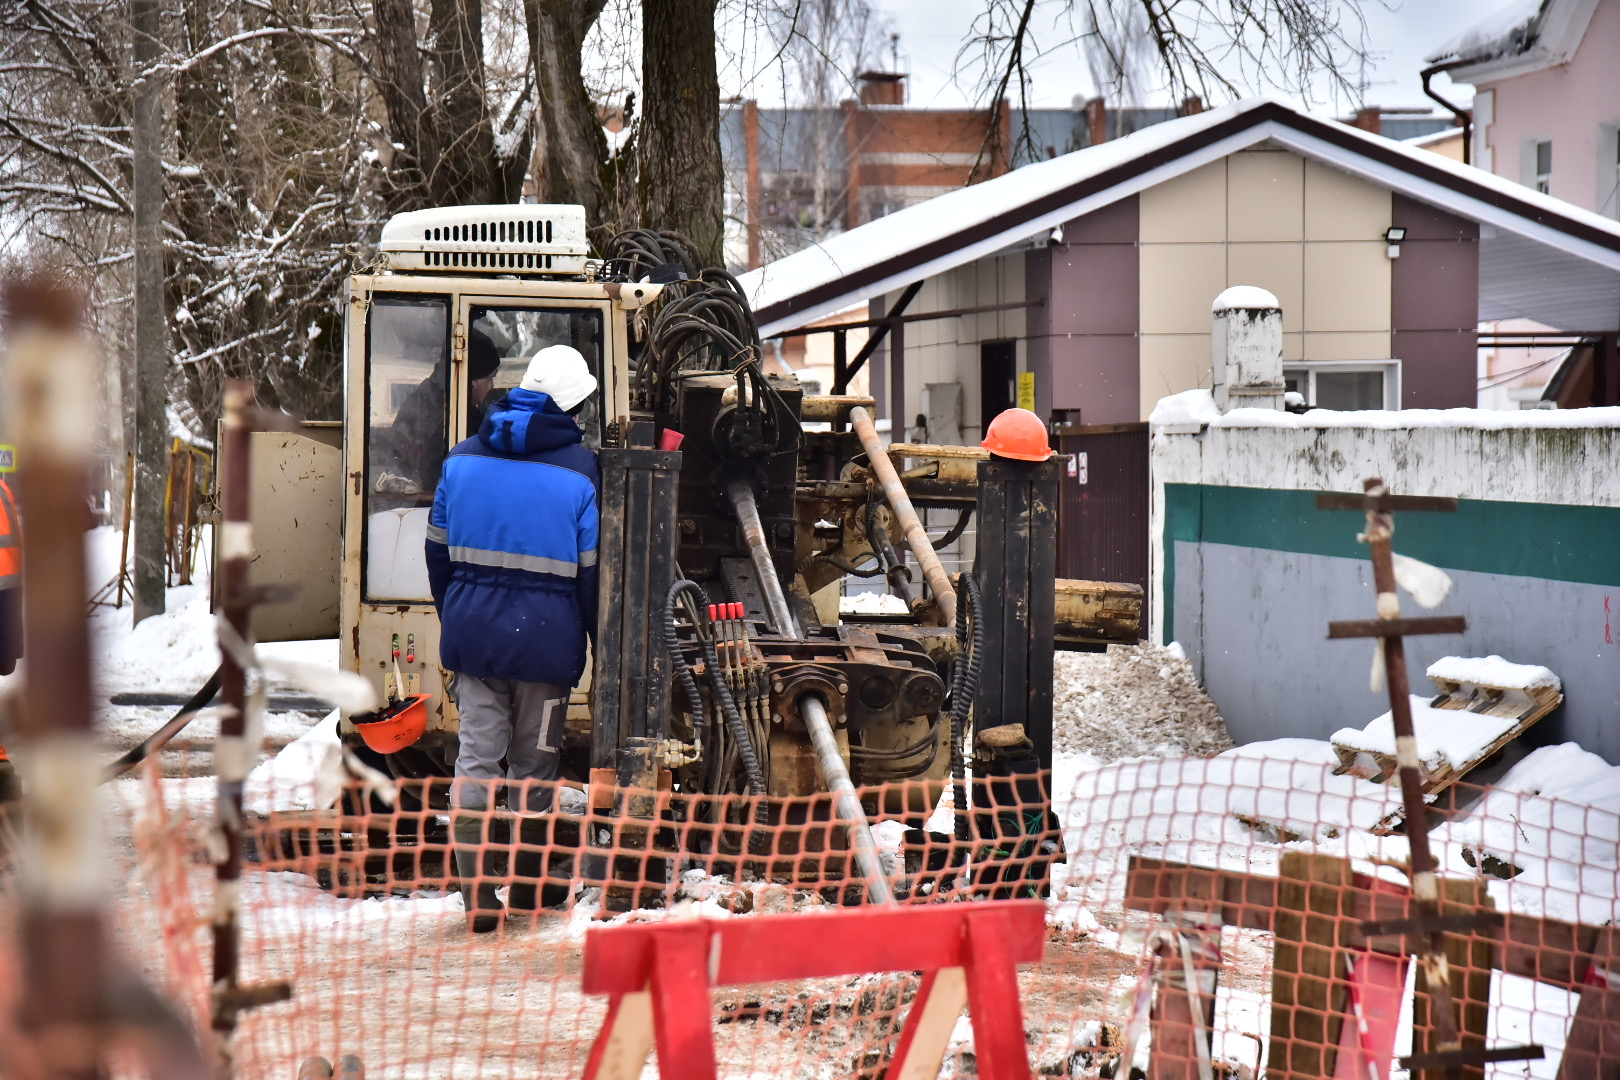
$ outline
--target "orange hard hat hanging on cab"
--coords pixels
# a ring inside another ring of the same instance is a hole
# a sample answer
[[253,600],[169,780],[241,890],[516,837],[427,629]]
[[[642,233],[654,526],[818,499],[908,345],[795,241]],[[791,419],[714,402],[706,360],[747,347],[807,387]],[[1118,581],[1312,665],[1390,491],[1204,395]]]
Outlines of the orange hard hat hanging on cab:
[[1049,444],[1045,425],[1035,413],[1021,408],[1012,408],[998,414],[991,422],[981,446],[995,456],[1019,460],[1040,462],[1048,460],[1054,454]]

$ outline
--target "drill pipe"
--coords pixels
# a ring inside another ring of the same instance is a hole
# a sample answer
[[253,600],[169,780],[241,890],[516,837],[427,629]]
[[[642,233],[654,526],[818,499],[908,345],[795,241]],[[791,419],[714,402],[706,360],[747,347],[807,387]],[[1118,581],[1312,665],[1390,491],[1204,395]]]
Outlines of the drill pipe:
[[845,822],[857,867],[866,880],[868,894],[874,903],[889,906],[896,904],[888,880],[884,874],[871,828],[839,751],[823,699],[817,694],[807,693],[798,700],[798,710],[811,739],[823,779],[833,796],[836,814]]
[[893,464],[884,450],[871,417],[863,407],[850,409],[850,419],[867,455],[871,471],[879,481],[887,501],[901,524],[908,545],[916,556],[929,586],[939,607],[944,626],[954,626],[956,618],[956,594]]
[[745,480],[735,479],[728,486],[728,495],[743,530],[743,534],[771,615],[779,633],[785,637],[800,639],[803,635],[788,604],[766,543],[764,528],[760,519],[753,491]]

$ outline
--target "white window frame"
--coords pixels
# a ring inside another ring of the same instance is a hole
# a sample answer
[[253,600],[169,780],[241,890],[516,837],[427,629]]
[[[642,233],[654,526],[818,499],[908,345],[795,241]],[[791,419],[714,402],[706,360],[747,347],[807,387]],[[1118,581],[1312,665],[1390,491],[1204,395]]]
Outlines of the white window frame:
[[[1550,186],[1553,164],[1553,140],[1549,138],[1532,137],[1528,142],[1526,160],[1527,186],[1542,193],[1550,193]],[[1547,146],[1548,165],[1545,172],[1541,171],[1539,159],[1540,147]]]
[[1376,372],[1384,375],[1384,410],[1399,410],[1401,401],[1402,363],[1396,359],[1383,360],[1305,361],[1285,361],[1283,365],[1284,378],[1296,374],[1304,376],[1303,383],[1306,405],[1316,406],[1316,376],[1320,373],[1355,373]]

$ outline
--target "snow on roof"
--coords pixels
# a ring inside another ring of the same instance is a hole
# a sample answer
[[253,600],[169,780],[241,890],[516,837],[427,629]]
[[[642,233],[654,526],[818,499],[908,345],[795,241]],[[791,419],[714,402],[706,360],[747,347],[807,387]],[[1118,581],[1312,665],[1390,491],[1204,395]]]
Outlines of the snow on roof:
[[1427,58],[1429,63],[1446,65],[1453,81],[1475,83],[1517,76],[1567,62],[1573,58],[1600,0],[1513,0]]
[[1425,59],[1431,64],[1465,60],[1483,60],[1523,52],[1535,41],[1543,10],[1549,0],[1512,0],[1441,47]]
[[1160,428],[1193,425],[1227,428],[1377,428],[1394,430],[1416,428],[1468,428],[1486,430],[1518,428],[1546,428],[1561,429],[1588,428],[1620,429],[1620,406],[1571,409],[1488,410],[1471,408],[1344,411],[1317,408],[1301,414],[1258,408],[1238,408],[1221,415],[1209,389],[1194,389],[1160,399],[1150,414],[1149,425]]
[[740,276],[740,283],[759,317],[762,335],[800,327],[826,314],[964,264],[1045,233],[1059,225],[1243,149],[1268,142],[1468,219],[1493,226],[1620,272],[1620,223],[1475,167],[1332,120],[1314,118],[1270,99],[1248,99],[1195,115],[1179,118],[956,190],[857,227]]
[[1561,679],[1547,667],[1513,663],[1495,654],[1485,657],[1444,657],[1430,665],[1426,672],[1429,679],[1494,687],[1526,689],[1545,687],[1561,690]]
[[1455,138],[1459,138],[1463,132],[1463,128],[1454,126],[1430,133],[1401,140],[1404,145],[1419,147],[1428,147]]

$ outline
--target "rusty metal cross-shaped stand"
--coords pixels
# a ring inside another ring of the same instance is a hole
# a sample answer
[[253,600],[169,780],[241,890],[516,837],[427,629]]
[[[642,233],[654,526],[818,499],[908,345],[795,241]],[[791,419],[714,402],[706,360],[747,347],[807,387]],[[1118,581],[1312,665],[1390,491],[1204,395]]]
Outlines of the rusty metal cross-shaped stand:
[[1504,917],[1495,912],[1442,916],[1439,884],[1429,843],[1420,761],[1411,708],[1404,636],[1462,633],[1467,625],[1461,615],[1406,619],[1401,616],[1391,543],[1394,511],[1455,511],[1457,499],[1391,495],[1381,478],[1364,481],[1364,495],[1322,494],[1316,500],[1319,509],[1364,510],[1367,524],[1361,539],[1369,546],[1376,593],[1377,619],[1330,622],[1329,639],[1374,637],[1381,639],[1410,857],[1410,877],[1416,915],[1411,918],[1362,922],[1361,929],[1369,936],[1410,936],[1423,941],[1426,947],[1416,954],[1425,986],[1432,998],[1435,1045],[1426,1052],[1415,1052],[1400,1063],[1409,1070],[1444,1069],[1448,1077],[1457,1077],[1464,1066],[1542,1058],[1545,1053],[1540,1045],[1463,1050],[1445,950],[1445,934],[1502,928]]

